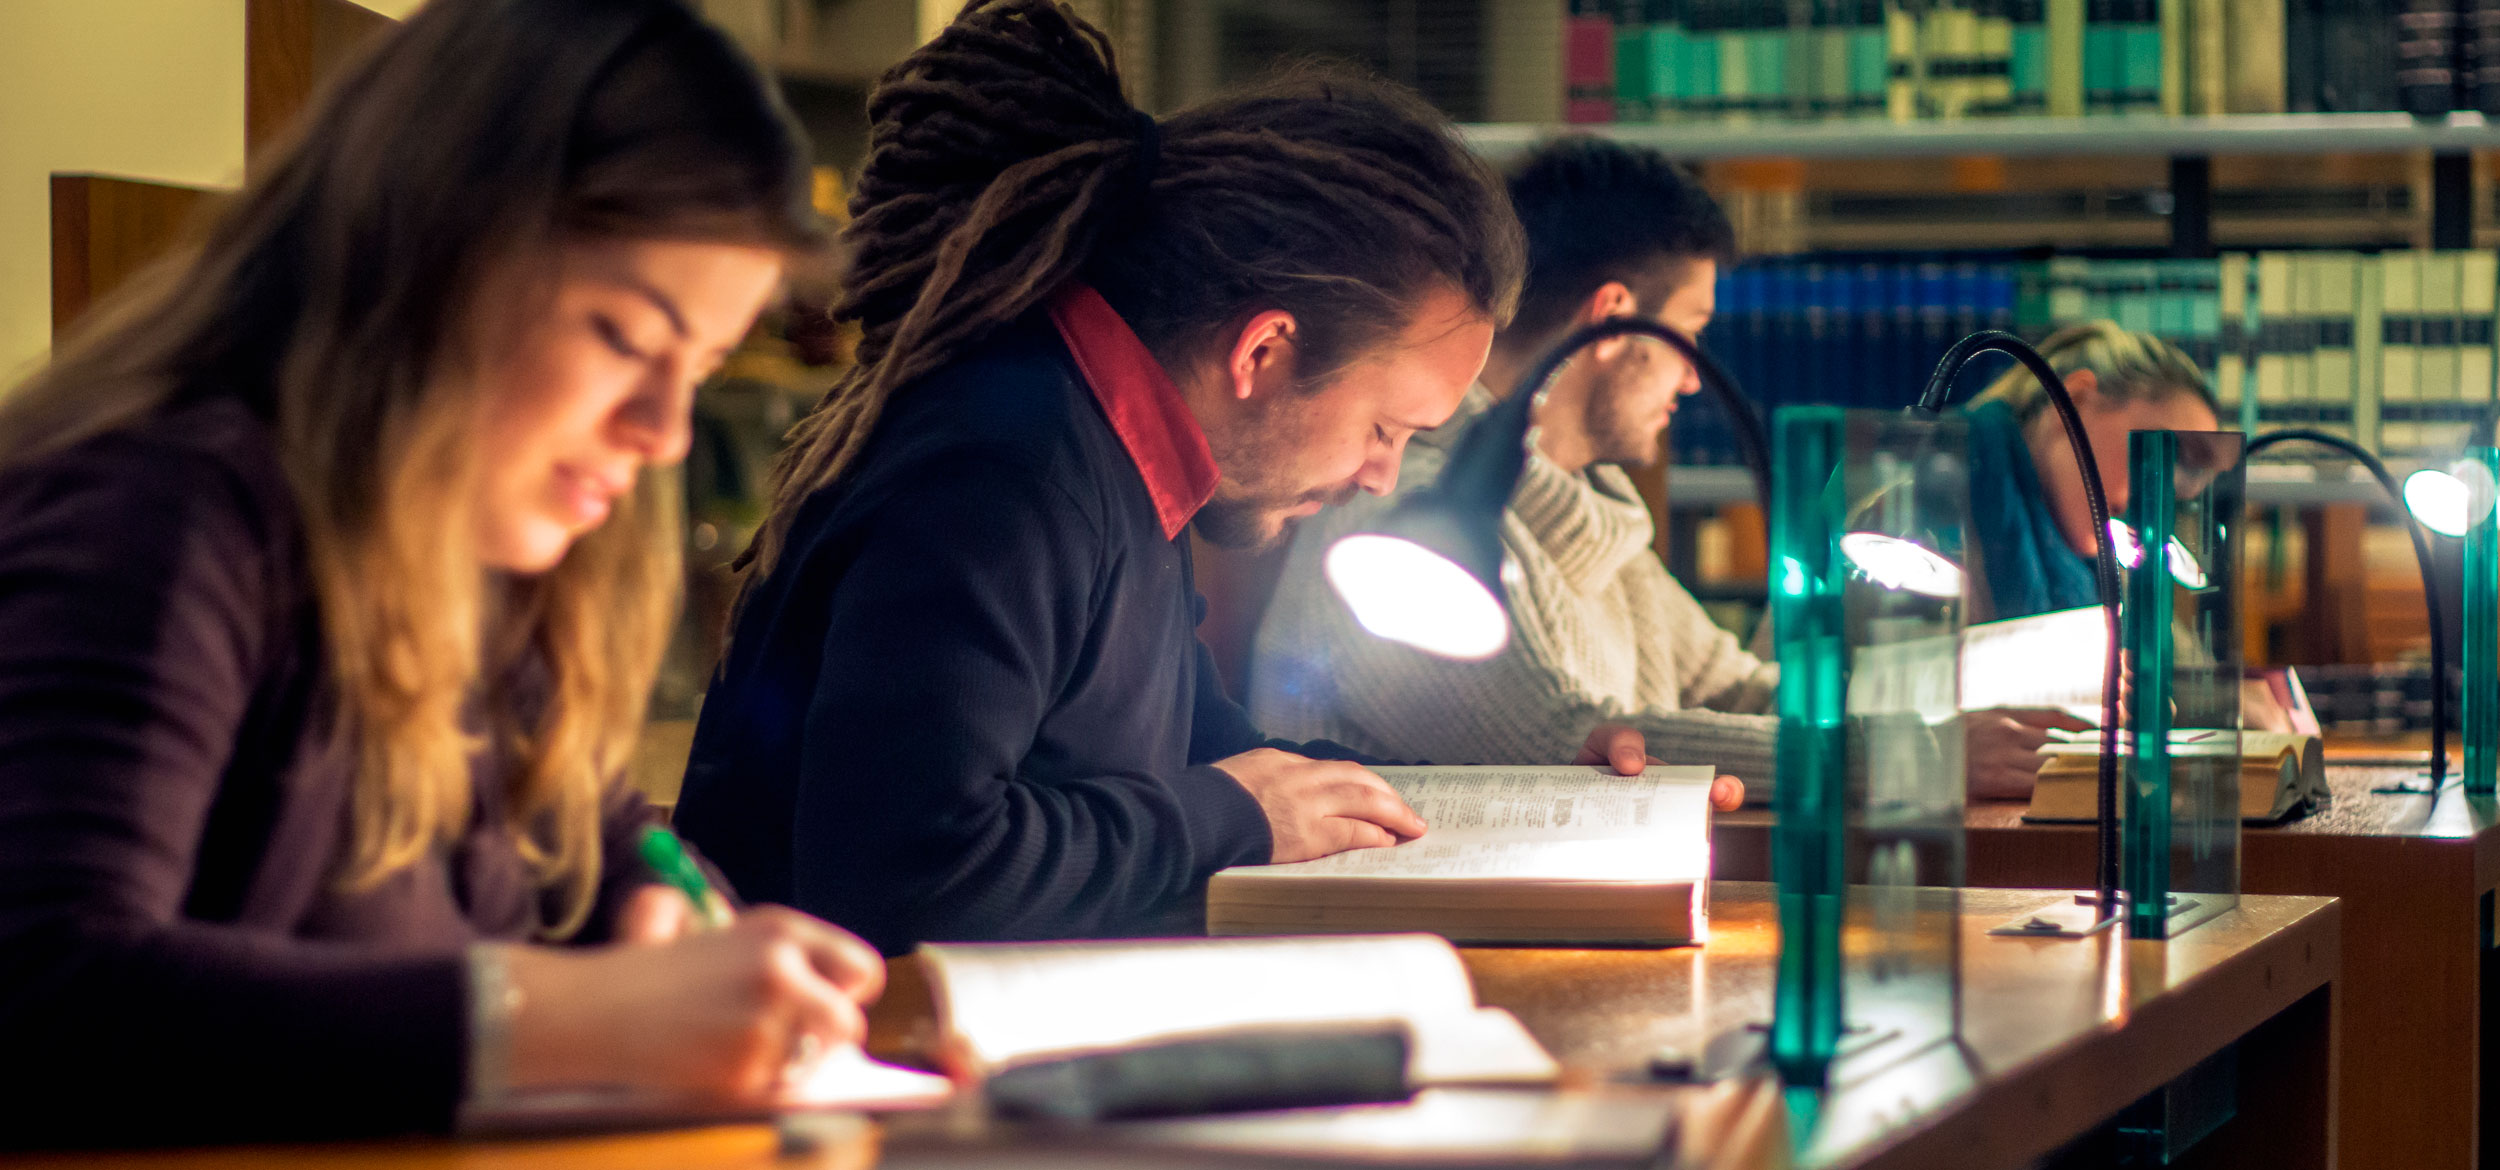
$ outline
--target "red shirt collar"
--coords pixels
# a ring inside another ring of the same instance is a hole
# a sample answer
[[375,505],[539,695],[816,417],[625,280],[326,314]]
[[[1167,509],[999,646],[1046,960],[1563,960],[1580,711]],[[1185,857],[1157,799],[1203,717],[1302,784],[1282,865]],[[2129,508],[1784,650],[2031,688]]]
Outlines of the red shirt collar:
[[1176,538],[1195,513],[1211,498],[1219,476],[1206,437],[1169,376],[1115,310],[1093,288],[1073,281],[1052,298],[1047,312],[1142,477],[1168,539]]

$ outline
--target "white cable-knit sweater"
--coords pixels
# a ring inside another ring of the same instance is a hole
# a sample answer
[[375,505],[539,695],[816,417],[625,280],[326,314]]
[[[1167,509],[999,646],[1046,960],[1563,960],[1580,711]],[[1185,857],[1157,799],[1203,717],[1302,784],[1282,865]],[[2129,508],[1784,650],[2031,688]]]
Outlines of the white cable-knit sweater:
[[1710,765],[1747,781],[1749,799],[1767,798],[1773,780],[1775,721],[1769,714],[1778,668],[1747,653],[1733,636],[1716,625],[1652,553],[1653,519],[1625,472],[1609,464],[1573,476],[1538,455],[1530,456],[1501,526],[1513,637],[1504,652],[1482,663],[1452,662],[1371,636],[1356,625],[1324,581],[1319,564],[1329,544],[1435,480],[1456,441],[1495,401],[1477,385],[1449,424],[1415,438],[1404,457],[1396,496],[1362,498],[1303,522],[1257,636],[1250,688],[1252,717],[1268,735],[1333,739],[1374,755],[1449,763],[1557,763],[1571,759],[1598,722],[1625,722],[1644,731],[1651,753],[1671,763]]

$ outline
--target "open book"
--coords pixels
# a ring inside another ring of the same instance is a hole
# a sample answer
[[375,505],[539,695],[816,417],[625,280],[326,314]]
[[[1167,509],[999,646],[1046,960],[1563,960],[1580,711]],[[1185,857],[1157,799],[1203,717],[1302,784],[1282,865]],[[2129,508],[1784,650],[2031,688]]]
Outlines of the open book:
[[1961,707],[1966,710],[2005,708],[2059,708],[2096,725],[2101,719],[2108,620],[2099,606],[2089,606],[1973,625],[1964,630],[1961,658]]
[[1478,1007],[1467,971],[1448,942],[1426,935],[1371,937],[1149,940],[1118,942],[927,944],[917,952],[929,979],[947,1046],[985,1074],[1036,1062],[1186,1039],[1269,1030],[1357,1029],[1395,1023],[1408,1031],[1410,1084],[1544,1083],[1559,1075],[1555,1063],[1507,1011]]
[[1300,863],[1227,868],[1212,877],[1208,891],[1208,929],[1212,935],[1423,930],[1463,942],[1681,945],[1706,938],[1710,768],[1656,767],[1628,778],[1597,767],[1442,767],[1377,769],[1429,826],[1424,837],[1392,848],[1358,850]]
[[759,1119],[786,1112],[884,1112],[931,1108],[945,1103],[952,1095],[952,1085],[945,1077],[871,1060],[857,1046],[845,1046],[825,1056],[792,1082],[772,1106],[745,1108],[701,1104],[620,1087],[591,1087],[518,1093],[491,1103],[464,1106],[457,1125],[461,1136],[492,1137],[660,1128]]
[[[2243,731],[2238,736],[2240,814],[2245,823],[2270,824],[2323,807],[2331,799],[2324,772],[2323,744],[2318,736],[2288,733]],[[2048,744],[2041,750],[2049,757],[2039,776],[2025,821],[2089,821],[2096,818],[2099,745],[2096,740]],[[2229,731],[2179,730],[2172,733],[2173,760],[2232,753]]]

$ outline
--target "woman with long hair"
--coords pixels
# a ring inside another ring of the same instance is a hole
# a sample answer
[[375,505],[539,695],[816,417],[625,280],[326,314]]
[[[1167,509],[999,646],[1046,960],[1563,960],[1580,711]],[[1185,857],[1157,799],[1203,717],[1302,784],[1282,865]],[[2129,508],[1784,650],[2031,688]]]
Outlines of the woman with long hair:
[[748,328],[792,256],[820,246],[796,130],[748,62],[677,0],[433,0],[343,75],[192,246],[118,296],[0,405],[0,1047],[18,1070],[5,1142],[300,1137],[438,1129],[510,1092],[597,1082],[711,1103],[773,1098],[795,1054],[855,1038],[882,971],[849,935],[787,910],[760,909],[715,932],[636,855],[651,814],[621,779],[676,606],[678,518],[665,468],[686,453],[692,389]]
[[[1980,566],[1984,616],[2001,620],[2098,604],[2092,561],[2096,545],[2080,465],[2043,388],[2030,372],[2014,366],[1963,408],[1969,427],[1972,528],[1970,540]],[[2104,320],[2070,325],[2046,337],[2038,347],[2073,399],[2092,446],[2110,516],[2118,516],[2127,505],[2128,433],[2135,430],[2211,431],[2220,426],[2217,401],[2192,359],[2159,339]]]

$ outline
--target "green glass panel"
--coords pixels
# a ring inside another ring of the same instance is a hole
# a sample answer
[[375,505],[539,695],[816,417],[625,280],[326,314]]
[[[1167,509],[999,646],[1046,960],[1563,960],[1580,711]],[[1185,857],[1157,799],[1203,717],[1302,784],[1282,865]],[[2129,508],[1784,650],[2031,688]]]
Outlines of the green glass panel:
[[2239,456],[2245,440],[2237,433],[2139,431],[2130,435],[2129,502],[2118,534],[2124,590],[2119,622],[2130,686],[2122,718],[2122,883],[2127,894],[2126,923],[2131,938],[2169,938],[2233,906],[2238,891],[2241,666],[2238,551],[2245,497]]
[[2480,481],[2470,496],[2480,514],[2472,519],[2466,538],[2463,586],[2465,597],[2462,652],[2459,663],[2464,678],[2464,787],[2471,794],[2492,794],[2500,777],[2500,663],[2494,660],[2500,656],[2500,510],[2493,509],[2490,485],[2500,482],[2500,448],[2478,446],[2467,451],[2467,478]]
[[1894,412],[1864,411],[1848,415],[1843,466],[1847,505],[1840,538],[1847,579],[1844,632],[1849,665],[1844,960],[1845,1061],[1890,1062],[1958,1035],[1959,891],[1964,879],[1965,762],[1960,703],[1960,667],[1968,588],[1964,572],[1969,482],[1962,419],[1918,420]]
[[1793,1083],[1821,1083],[1837,1048],[1840,1033],[1843,807],[1846,759],[1844,702],[1847,684],[1844,613],[1845,578],[1826,489],[1840,463],[1844,414],[1834,408],[1786,407],[1774,413],[1769,599],[1778,662],[1774,875],[1778,891],[1781,946],[1776,972],[1771,1055],[1784,1080]]
[[1968,593],[1961,562],[1969,484],[1961,420],[1923,421],[1888,412],[1799,407],[1777,411],[1773,425],[1772,620],[1781,664],[1774,873],[1779,885],[1782,939],[1772,1036],[1773,1061],[1790,1083],[1821,1083],[1838,1059],[1888,1062],[1957,1036],[1959,1024],[1959,888],[1963,879],[1964,772],[1959,700],[1959,651]]

